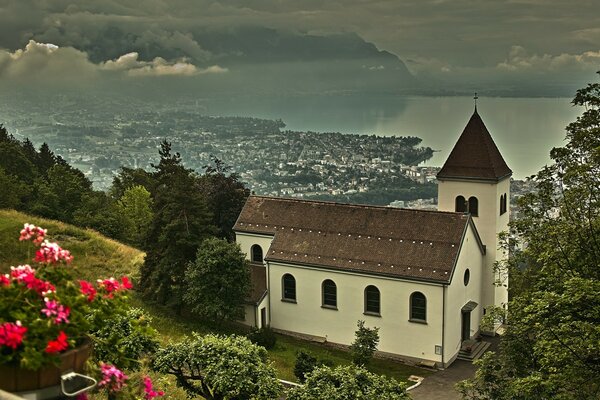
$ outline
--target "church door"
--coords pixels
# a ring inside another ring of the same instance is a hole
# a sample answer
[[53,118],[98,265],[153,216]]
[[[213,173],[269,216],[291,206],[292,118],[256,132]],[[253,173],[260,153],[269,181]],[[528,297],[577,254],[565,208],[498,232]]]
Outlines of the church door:
[[266,309],[264,306],[260,311],[260,328],[263,328],[267,326]]
[[464,311],[460,314],[462,314],[462,321],[461,338],[464,342],[464,340],[469,340],[470,338],[470,329],[471,311]]

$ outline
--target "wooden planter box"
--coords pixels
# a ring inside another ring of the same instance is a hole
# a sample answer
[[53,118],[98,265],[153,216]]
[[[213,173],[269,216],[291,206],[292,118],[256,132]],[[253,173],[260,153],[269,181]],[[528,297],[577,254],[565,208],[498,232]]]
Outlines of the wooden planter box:
[[36,390],[60,385],[61,375],[67,372],[83,372],[85,363],[91,354],[92,345],[89,341],[76,348],[69,350],[59,355],[60,361],[58,366],[52,365],[44,367],[38,370],[26,370],[16,366],[0,365],[0,389],[10,392],[23,392]]

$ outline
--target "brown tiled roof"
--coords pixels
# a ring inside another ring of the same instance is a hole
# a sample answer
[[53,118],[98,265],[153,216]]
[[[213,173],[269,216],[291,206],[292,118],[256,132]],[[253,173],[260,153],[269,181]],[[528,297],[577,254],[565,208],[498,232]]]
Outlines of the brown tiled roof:
[[448,283],[450,279],[466,227],[470,220],[468,215],[460,213],[429,211],[311,201],[255,196],[250,195],[234,227],[237,232],[248,232],[275,236],[266,255],[266,260],[311,265],[321,267],[420,280],[426,280]]
[[472,179],[490,180],[497,181],[512,174],[512,172],[504,160],[485,125],[476,110],[475,110],[444,165],[437,175],[437,179],[454,178],[459,179],[463,178]]
[[251,290],[246,300],[247,303],[256,304],[260,302],[265,294],[267,289],[266,284],[266,268],[262,264],[250,263]]

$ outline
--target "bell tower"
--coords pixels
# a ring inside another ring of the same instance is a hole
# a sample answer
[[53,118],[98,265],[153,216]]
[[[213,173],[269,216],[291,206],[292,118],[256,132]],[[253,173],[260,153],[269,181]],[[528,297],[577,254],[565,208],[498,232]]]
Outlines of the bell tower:
[[[508,302],[508,276],[494,272],[494,263],[508,259],[506,253],[499,248],[498,233],[508,230],[511,169],[507,165],[477,111],[476,105],[475,110],[442,168],[437,175],[438,185],[438,210],[443,211],[462,212],[470,214],[486,249],[482,277],[482,291],[483,307],[494,305],[502,307]],[[500,287],[493,284],[500,281]]]

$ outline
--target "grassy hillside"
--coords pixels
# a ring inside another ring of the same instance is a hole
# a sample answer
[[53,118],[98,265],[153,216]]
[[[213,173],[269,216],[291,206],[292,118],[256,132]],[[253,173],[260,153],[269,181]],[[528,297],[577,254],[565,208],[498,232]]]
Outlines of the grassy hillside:
[[28,222],[48,229],[49,240],[58,242],[62,247],[71,251],[74,257],[71,267],[75,270],[75,276],[81,279],[92,280],[112,276],[119,277],[125,274],[135,279],[139,273],[139,268],[143,261],[144,253],[140,251],[105,237],[94,231],[79,228],[60,222],[31,216],[11,210],[0,210],[0,272],[7,272],[11,265],[17,265],[31,262],[35,252],[34,247],[30,242],[18,242],[19,233],[24,223]]

